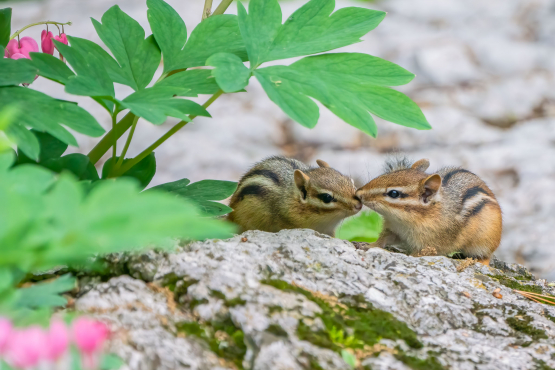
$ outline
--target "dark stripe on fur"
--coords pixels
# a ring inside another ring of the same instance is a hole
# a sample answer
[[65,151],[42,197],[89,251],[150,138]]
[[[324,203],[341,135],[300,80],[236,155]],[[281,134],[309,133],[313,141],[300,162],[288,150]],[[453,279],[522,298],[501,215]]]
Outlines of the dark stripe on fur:
[[238,200],[243,200],[244,197],[248,195],[262,196],[266,194],[267,194],[267,190],[265,187],[258,185],[249,185],[242,188],[237,196]]
[[270,170],[260,169],[256,170],[254,170],[249,173],[243,177],[242,181],[244,181],[249,178],[260,175],[261,176],[271,179],[274,183],[279,185],[280,181],[280,179],[278,175],[274,172]]
[[478,203],[467,215],[467,218],[469,218],[478,214],[479,214],[486,204],[490,203],[490,201],[486,199],[484,199]]
[[471,173],[470,171],[463,169],[455,169],[445,175],[442,181],[442,185],[445,186],[446,186],[452,177],[458,173]]
[[467,190],[464,194],[462,199],[462,203],[480,193],[482,193],[486,195],[489,195],[487,191],[478,185]]

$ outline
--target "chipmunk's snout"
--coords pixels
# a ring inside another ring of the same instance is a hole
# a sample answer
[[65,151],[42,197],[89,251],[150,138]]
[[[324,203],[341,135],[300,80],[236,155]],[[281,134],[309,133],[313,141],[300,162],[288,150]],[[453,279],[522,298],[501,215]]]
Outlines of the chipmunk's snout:
[[361,199],[357,196],[355,194],[354,198],[356,203],[355,202],[354,208],[356,211],[360,211],[362,208],[362,203]]

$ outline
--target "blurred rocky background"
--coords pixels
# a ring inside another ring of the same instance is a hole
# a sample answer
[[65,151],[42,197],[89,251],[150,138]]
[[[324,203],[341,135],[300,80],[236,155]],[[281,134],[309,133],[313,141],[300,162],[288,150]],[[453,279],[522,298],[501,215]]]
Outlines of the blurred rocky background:
[[[236,180],[255,162],[269,155],[284,154],[312,163],[319,157],[353,177],[359,185],[379,174],[384,159],[390,151],[401,151],[414,159],[429,158],[433,168],[450,165],[465,167],[483,177],[498,196],[504,212],[504,232],[502,244],[496,254],[500,259],[525,265],[540,276],[555,280],[555,3],[551,0],[419,0],[347,1],[337,0],[337,7],[359,6],[388,11],[388,15],[379,27],[366,36],[363,42],[343,50],[368,53],[394,62],[417,74],[413,82],[401,89],[417,102],[433,127],[432,131],[416,131],[377,119],[380,133],[377,139],[366,136],[322,108],[320,121],[315,129],[309,130],[292,121],[269,100],[256,80],[252,79],[247,92],[223,96],[210,107],[212,119],[199,118],[179,132],[156,151],[158,170],[151,186],[185,177],[194,181],[208,178]],[[73,25],[65,29],[68,34],[100,42],[88,17],[100,19],[104,11],[116,3],[148,31],[145,0],[44,0],[39,1],[3,1],[1,5],[14,7],[13,29],[41,20],[72,21]],[[136,155],[177,122],[172,119],[160,127],[141,121],[128,155]],[[185,19],[189,32],[200,22],[203,0],[167,0]],[[92,100],[73,97],[106,127],[110,126],[109,116]],[[62,86],[39,78],[32,86],[57,97],[65,97]],[[284,19],[306,1],[302,0],[282,1]],[[79,152],[87,153],[97,141],[81,137]],[[40,40],[40,28],[34,28],[23,34]],[[130,92],[123,86],[116,86],[122,97]],[[233,4],[228,12],[236,12]]]

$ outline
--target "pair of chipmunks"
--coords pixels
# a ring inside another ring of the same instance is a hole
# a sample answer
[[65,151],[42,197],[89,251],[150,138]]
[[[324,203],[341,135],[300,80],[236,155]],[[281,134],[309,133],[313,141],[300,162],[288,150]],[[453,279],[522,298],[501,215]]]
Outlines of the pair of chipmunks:
[[431,174],[426,173],[430,162],[425,158],[411,164],[406,158],[397,158],[386,162],[385,172],[357,190],[353,180],[333,169],[325,161],[317,160],[318,167],[311,167],[297,160],[278,156],[268,158],[258,163],[243,176],[229,204],[233,211],[228,216],[229,220],[239,225],[241,231],[256,230],[275,232],[283,229],[308,228],[332,236],[336,227],[343,219],[360,211],[363,204],[380,214],[385,221],[379,239],[369,247],[399,246],[411,254],[417,255],[426,248],[434,248],[439,256],[458,252],[469,258],[475,258],[487,266],[493,253],[500,244],[502,225],[501,209],[493,193],[478,176],[462,168],[448,167]]

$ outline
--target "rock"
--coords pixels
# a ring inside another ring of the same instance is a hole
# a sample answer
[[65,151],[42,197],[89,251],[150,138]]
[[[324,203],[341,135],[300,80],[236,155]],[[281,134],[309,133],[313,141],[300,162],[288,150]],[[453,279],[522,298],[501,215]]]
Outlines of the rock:
[[[542,280],[537,280],[523,267],[493,259],[491,267],[476,263],[458,272],[457,267],[463,262],[445,257],[413,257],[380,249],[358,250],[351,243],[319,234],[311,230],[284,230],[278,233],[251,231],[227,240],[214,240],[192,243],[178,248],[176,252],[131,259],[137,272],[143,262],[147,271],[155,271],[153,284],[127,276],[119,276],[98,285],[76,300],[76,308],[107,321],[116,334],[109,348],[124,359],[129,369],[350,369],[341,356],[355,356],[361,365],[373,369],[536,369],[539,365],[555,367],[555,307],[536,303],[514,292],[512,288],[554,294],[555,289]],[[494,298],[492,292],[498,292],[503,298]]]

